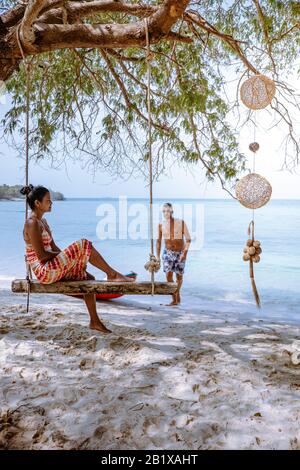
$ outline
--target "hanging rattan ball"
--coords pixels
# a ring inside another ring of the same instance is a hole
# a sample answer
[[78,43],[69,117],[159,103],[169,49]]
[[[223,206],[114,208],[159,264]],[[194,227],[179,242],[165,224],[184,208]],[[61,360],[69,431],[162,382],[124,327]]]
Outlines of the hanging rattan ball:
[[275,95],[276,87],[275,82],[264,75],[254,75],[248,79],[243,83],[241,87],[240,92],[241,99],[245,106],[253,110],[263,109],[268,106],[271,102]]
[[263,177],[256,173],[252,173],[239,180],[236,186],[236,194],[237,198],[242,205],[250,209],[256,209],[261,207],[268,203],[271,197],[272,193],[272,188],[269,182]]
[[259,147],[259,143],[255,142],[254,142],[250,144],[249,147],[250,151],[252,151],[254,153],[258,151],[260,146]]

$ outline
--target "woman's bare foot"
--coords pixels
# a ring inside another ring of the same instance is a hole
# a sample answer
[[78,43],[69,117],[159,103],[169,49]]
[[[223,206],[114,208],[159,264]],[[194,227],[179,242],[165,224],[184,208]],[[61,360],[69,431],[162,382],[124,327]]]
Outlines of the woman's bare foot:
[[165,305],[168,306],[177,306],[178,304],[178,302],[174,300],[170,303]]
[[174,306],[178,305],[177,295],[176,293],[172,295],[172,302],[165,305],[168,306]]
[[89,324],[90,329],[99,331],[100,332],[104,334],[108,334],[113,332],[104,326],[106,325],[102,324],[99,320],[99,322],[90,322],[90,326]]
[[113,271],[111,274],[107,275],[107,281],[110,282],[133,282],[135,281],[131,278],[129,278],[116,271]]

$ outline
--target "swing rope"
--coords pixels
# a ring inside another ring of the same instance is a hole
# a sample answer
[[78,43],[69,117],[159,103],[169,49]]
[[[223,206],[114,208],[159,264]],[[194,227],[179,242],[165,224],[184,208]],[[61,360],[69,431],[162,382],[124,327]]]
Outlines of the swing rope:
[[[249,266],[249,272],[251,283],[253,293],[256,303],[257,307],[260,308],[261,306],[261,302],[259,293],[256,284],[254,274],[254,266],[253,259],[254,258],[250,257]],[[255,240],[255,210],[253,207],[252,212],[252,220],[249,225],[248,228],[248,234],[249,238],[251,238],[253,244]],[[256,152],[257,151],[253,152],[252,172],[255,173],[256,169]],[[256,115],[254,112],[254,121],[253,140],[254,144],[256,141]]]
[[[31,62],[26,59],[20,38],[20,24],[17,29],[17,41],[22,57],[24,65],[26,78],[26,105],[25,112],[26,116],[25,127],[25,157],[26,161],[25,168],[25,186],[29,186],[29,143],[30,121],[30,82]],[[29,313],[30,289],[31,291],[32,274],[30,265],[28,262],[25,254],[24,256],[26,268],[27,294],[26,312]],[[25,197],[25,223],[28,217],[28,204],[26,194]]]
[[152,54],[150,46],[149,33],[148,20],[146,17],[144,20],[145,24],[146,38],[146,53],[147,75],[147,101],[148,123],[148,142],[149,176],[149,202],[150,224],[150,248],[149,261],[145,265],[145,269],[149,271],[151,275],[152,295],[154,295],[155,285],[155,279],[154,275],[160,268],[160,260],[155,257],[154,252],[154,244],[153,201],[153,169],[152,146],[152,127],[151,104],[151,66]]
[[[153,200],[153,169],[152,146],[152,127],[151,104],[151,66],[152,54],[150,45],[149,34],[148,19],[144,19],[146,35],[146,53],[147,75],[147,100],[148,122],[148,142],[149,164],[149,202],[150,224],[150,249],[149,260],[145,265],[145,269],[151,273],[151,295],[154,295],[155,291],[155,278],[154,274],[160,270],[160,261],[154,254],[154,233]],[[17,29],[17,41],[23,61],[26,75],[26,106],[25,111],[26,115],[25,132],[26,159],[25,174],[25,185],[29,186],[29,144],[30,122],[30,82],[32,61],[27,61],[20,39],[20,24]],[[29,303],[32,280],[32,274],[30,265],[27,260],[25,254],[27,293],[27,306],[26,311],[29,312]],[[25,223],[28,218],[28,204],[26,196],[25,199]]]
[[[249,272],[252,289],[256,304],[259,309],[261,306],[261,302],[259,293],[256,284],[254,274],[254,265],[252,256],[251,255],[249,262]],[[255,239],[255,225],[254,218],[250,223],[248,227],[248,235],[251,240],[252,240],[252,244],[254,243]]]

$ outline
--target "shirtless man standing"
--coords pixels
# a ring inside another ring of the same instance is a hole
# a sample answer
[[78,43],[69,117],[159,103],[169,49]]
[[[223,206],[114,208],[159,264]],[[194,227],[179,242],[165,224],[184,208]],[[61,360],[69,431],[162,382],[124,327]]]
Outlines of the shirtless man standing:
[[165,241],[165,247],[162,254],[163,268],[168,282],[173,282],[173,273],[176,273],[177,291],[172,295],[173,299],[170,305],[174,306],[179,304],[181,300],[180,295],[180,290],[182,286],[185,263],[191,240],[189,232],[184,220],[174,218],[172,204],[166,202],[163,206],[163,213],[165,220],[158,225],[158,236],[156,244],[157,259],[160,259],[162,237]]

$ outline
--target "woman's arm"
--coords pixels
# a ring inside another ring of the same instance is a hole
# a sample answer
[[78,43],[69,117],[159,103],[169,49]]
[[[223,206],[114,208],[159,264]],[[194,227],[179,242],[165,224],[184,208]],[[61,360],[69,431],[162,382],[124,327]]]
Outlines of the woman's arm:
[[42,236],[38,222],[34,219],[28,219],[26,227],[32,246],[38,257],[39,261],[47,261],[53,259],[60,252],[56,251],[45,251]]
[[48,224],[47,220],[44,218],[42,219],[44,223],[47,228],[48,231],[51,236],[52,240],[51,243],[51,247],[53,251],[56,251],[61,252],[61,250],[55,243],[53,238],[52,233]]

